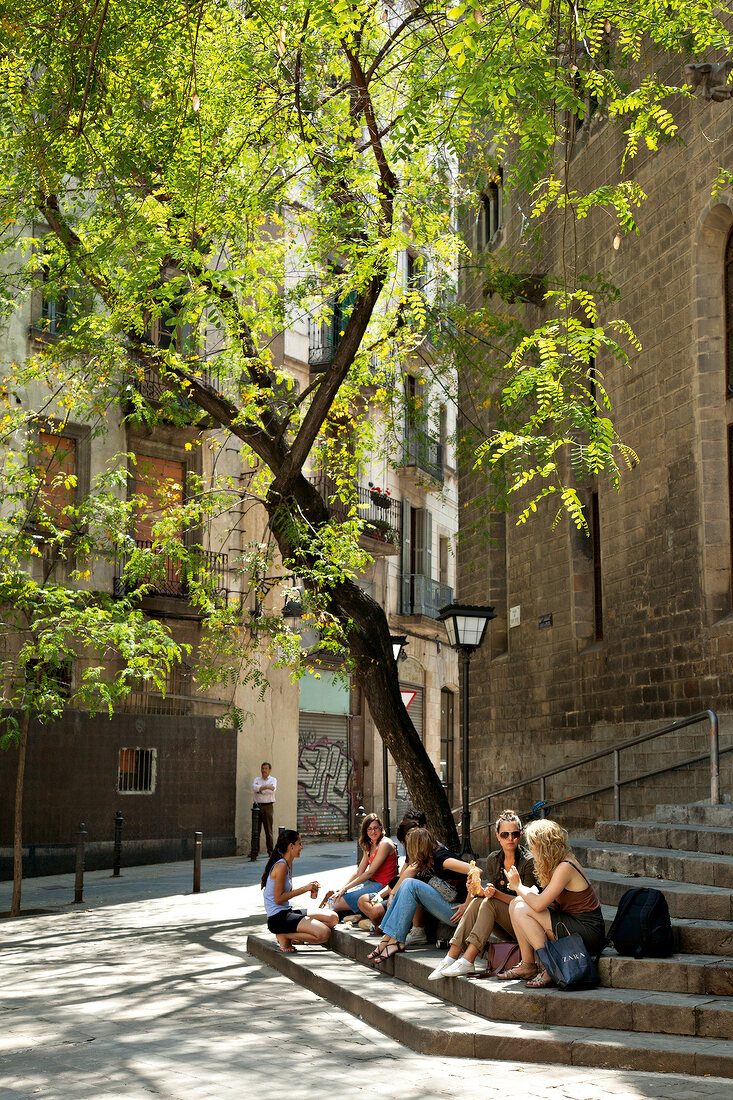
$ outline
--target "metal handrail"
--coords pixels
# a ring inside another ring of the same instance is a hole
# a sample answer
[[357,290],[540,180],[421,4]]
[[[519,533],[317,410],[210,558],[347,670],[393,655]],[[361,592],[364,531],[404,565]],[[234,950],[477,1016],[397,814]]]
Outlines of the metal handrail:
[[[615,820],[621,821],[621,787],[668,772],[699,763],[709,758],[710,772],[711,804],[720,804],[720,778],[719,763],[720,753],[718,716],[713,710],[707,710],[657,729],[621,742],[615,745],[494,790],[471,800],[469,806],[486,803],[486,823],[491,821],[491,800],[534,783],[540,782],[540,802],[546,804],[546,779],[608,756],[614,756],[614,778],[611,784],[578,795],[574,795],[552,803],[555,807],[586,799],[613,789]],[[622,750],[707,720],[710,724],[710,746],[708,754],[682,761],[658,770],[624,779],[620,779],[620,754]],[[452,813],[457,815],[461,810],[461,806],[453,808]],[[723,749],[726,753],[732,749]]]

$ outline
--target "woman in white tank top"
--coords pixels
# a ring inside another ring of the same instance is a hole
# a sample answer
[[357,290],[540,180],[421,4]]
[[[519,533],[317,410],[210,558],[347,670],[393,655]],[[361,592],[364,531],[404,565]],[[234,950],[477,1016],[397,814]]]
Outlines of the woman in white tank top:
[[282,830],[266,866],[261,881],[267,918],[268,929],[275,934],[282,951],[288,953],[295,951],[295,944],[327,944],[331,930],[339,920],[337,914],[329,910],[306,911],[292,908],[290,899],[306,893],[316,896],[320,884],[314,880],[293,890],[292,865],[294,860],[300,856],[303,845],[299,834],[293,830]]

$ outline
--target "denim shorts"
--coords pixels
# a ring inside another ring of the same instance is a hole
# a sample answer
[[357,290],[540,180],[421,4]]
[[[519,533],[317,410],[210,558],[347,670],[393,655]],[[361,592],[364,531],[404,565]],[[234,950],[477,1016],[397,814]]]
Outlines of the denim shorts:
[[365,894],[369,895],[384,889],[384,884],[378,883],[371,880],[366,881],[343,894],[343,900],[349,907],[351,911],[355,913],[360,912],[358,905],[358,899]]

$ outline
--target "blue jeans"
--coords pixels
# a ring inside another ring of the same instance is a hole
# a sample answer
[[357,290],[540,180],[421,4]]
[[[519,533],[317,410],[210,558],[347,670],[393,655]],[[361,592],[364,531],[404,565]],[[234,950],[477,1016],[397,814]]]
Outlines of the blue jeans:
[[416,908],[420,904],[432,914],[445,923],[451,923],[457,903],[448,903],[429,884],[414,878],[403,880],[393,897],[385,918],[380,922],[383,932],[403,944],[410,929]]
[[353,888],[342,895],[343,900],[349,907],[352,912],[359,913],[358,900],[363,894],[372,894],[381,891],[385,885],[369,880],[368,880],[363,883]]

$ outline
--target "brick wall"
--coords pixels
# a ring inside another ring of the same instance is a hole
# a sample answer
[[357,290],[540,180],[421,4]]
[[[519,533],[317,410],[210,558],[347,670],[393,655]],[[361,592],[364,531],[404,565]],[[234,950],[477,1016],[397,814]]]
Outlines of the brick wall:
[[[125,861],[131,862],[133,850],[139,863],[186,857],[195,830],[203,831],[205,855],[233,854],[236,758],[235,731],[217,729],[213,718],[116,714],[112,720],[69,711],[62,722],[42,727],[30,726],[25,777],[23,841],[29,855],[29,873],[69,869],[70,845],[75,842],[80,821],[86,824],[92,867],[110,865],[115,812],[120,809],[124,816]],[[117,789],[119,749],[136,747],[157,749],[156,787],[152,794],[118,794]],[[13,749],[0,757],[0,875],[8,878],[17,754]]]
[[[506,527],[506,563],[473,532],[459,546],[459,595],[464,602],[499,603],[491,640],[474,656],[471,668],[472,796],[708,707],[720,712],[724,745],[733,745],[733,632],[729,506],[725,441],[728,421],[722,327],[723,251],[733,216],[733,195],[710,199],[718,165],[733,165],[733,136],[727,106],[695,100],[678,108],[684,142],[665,145],[656,156],[640,153],[632,170],[648,197],[639,214],[640,236],[628,236],[614,251],[615,220],[599,211],[576,224],[579,269],[607,271],[622,293],[606,314],[628,319],[644,347],[631,355],[631,369],[599,359],[621,438],[637,452],[640,465],[623,475],[620,494],[601,480],[599,490],[603,588],[603,639],[597,643],[592,631],[587,542],[565,519],[551,530],[555,507],[541,507],[529,523],[517,528],[510,513]],[[708,768],[704,766],[625,790],[622,808],[625,815],[651,813],[656,802],[700,800],[709,790]],[[590,188],[620,162],[622,139],[612,124],[597,119],[573,159],[571,187]],[[643,746],[627,757],[621,774],[632,775],[707,750],[707,734],[704,727]],[[459,515],[465,532],[482,518],[482,478],[467,466],[461,473]],[[589,765],[582,778],[562,778],[547,786],[550,795],[569,794],[610,781],[612,764]],[[558,271],[560,260],[560,224],[548,222],[537,270]],[[584,826],[613,810],[608,797],[564,812],[566,821]],[[509,213],[501,244],[517,248],[518,226]],[[733,793],[733,754],[723,757],[723,789]],[[507,628],[508,607],[521,607],[521,626]],[[524,807],[540,795],[535,790],[506,800]],[[552,613],[552,627],[539,629],[538,618]]]

